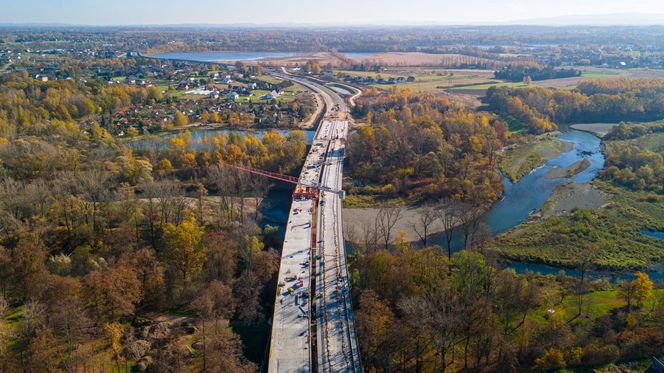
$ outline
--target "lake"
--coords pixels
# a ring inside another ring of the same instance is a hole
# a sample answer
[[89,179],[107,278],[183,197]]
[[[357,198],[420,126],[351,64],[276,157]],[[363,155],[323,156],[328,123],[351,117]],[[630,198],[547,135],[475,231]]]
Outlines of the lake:
[[223,51],[216,52],[170,52],[151,55],[149,57],[165,59],[201,62],[223,62],[246,61],[255,61],[277,59],[292,57],[304,54],[303,53],[285,52],[245,52]]

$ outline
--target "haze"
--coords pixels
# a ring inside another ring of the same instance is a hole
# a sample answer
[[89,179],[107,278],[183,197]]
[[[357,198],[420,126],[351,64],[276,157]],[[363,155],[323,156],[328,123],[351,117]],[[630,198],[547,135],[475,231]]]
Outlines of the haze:
[[[622,0],[562,0],[558,1],[538,0],[473,0],[463,1],[441,0],[412,0],[405,3],[400,0],[337,0],[331,3],[296,0],[281,1],[255,0],[236,1],[220,0],[180,1],[168,0],[114,0],[64,0],[60,1],[34,0],[15,1],[11,0],[1,0],[0,23],[57,23],[87,25],[210,24],[300,24],[323,25],[371,24],[483,24],[515,22],[548,24],[551,18],[573,16],[573,23],[594,23],[593,16],[604,15],[602,23],[663,24],[664,2],[657,0],[635,0],[627,2]],[[620,17],[628,12],[630,16]],[[566,23],[561,18],[559,23]]]

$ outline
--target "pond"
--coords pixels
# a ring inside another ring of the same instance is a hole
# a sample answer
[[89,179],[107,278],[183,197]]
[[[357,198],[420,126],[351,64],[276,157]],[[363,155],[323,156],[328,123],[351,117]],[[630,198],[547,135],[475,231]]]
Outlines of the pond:
[[253,61],[277,59],[292,57],[304,54],[303,53],[285,52],[250,52],[228,51],[219,51],[215,52],[170,52],[151,55],[149,57],[165,59],[200,62],[223,62],[246,61]]

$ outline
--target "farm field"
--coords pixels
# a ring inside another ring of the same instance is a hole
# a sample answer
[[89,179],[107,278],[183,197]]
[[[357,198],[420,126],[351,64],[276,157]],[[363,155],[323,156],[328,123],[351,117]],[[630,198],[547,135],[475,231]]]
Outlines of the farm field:
[[354,71],[348,70],[335,70],[335,73],[345,76],[360,77],[364,78],[369,77],[375,78],[380,77],[385,79],[402,77],[406,78],[410,76],[415,78],[415,82],[407,82],[395,84],[374,84],[370,86],[382,89],[391,89],[391,87],[404,88],[409,88],[416,92],[433,92],[445,90],[455,87],[481,84],[486,83],[500,83],[501,81],[493,79],[493,71],[485,70],[467,70],[413,68],[409,69],[388,69],[379,73],[375,72]]

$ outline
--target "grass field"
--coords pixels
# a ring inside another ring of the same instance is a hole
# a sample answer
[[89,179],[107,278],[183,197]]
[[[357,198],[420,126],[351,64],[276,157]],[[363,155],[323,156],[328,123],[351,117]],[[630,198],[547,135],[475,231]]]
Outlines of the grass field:
[[[592,319],[608,314],[611,310],[626,307],[626,302],[620,296],[619,290],[610,289],[604,290],[591,291],[583,295],[583,316]],[[556,313],[562,314],[564,319],[569,321],[576,317],[578,310],[578,304],[575,296],[567,296],[561,301],[556,302],[555,305],[545,304],[532,314],[530,319],[539,322],[544,322],[547,311],[550,307],[554,309]],[[664,289],[654,289],[656,299],[646,301],[643,306],[643,310],[650,310],[658,299],[664,298]],[[557,297],[563,289],[553,289],[549,286],[549,290],[553,290]]]
[[599,71],[583,71],[581,75],[582,78],[592,79],[603,78],[618,76],[620,72]]
[[500,84],[500,81],[493,79],[493,72],[489,71],[475,70],[455,70],[414,68],[406,69],[395,69],[379,72],[381,73],[344,70],[336,70],[335,72],[340,74],[363,78],[370,77],[376,78],[381,77],[385,79],[411,76],[415,77],[415,81],[389,85],[385,84],[375,84],[371,86],[381,89],[391,89],[392,87],[403,88],[409,88],[416,92],[432,92],[440,90],[463,86],[495,82]]
[[256,78],[267,83],[274,84],[278,84],[282,82],[282,80],[268,75],[261,75]]
[[564,267],[575,267],[584,248],[590,244],[595,245],[599,251],[592,259],[597,268],[612,270],[643,269],[653,264],[664,261],[664,241],[641,234],[642,230],[653,230],[658,231],[664,229],[664,200],[649,198],[648,194],[641,192],[633,192],[596,179],[593,184],[610,197],[610,203],[607,208],[592,210],[577,210],[562,216],[556,216],[542,221],[525,223],[498,238],[492,243],[492,247],[505,257],[521,261],[547,264]]
[[497,87],[520,88],[524,88],[529,86],[525,83],[519,82],[513,82],[493,81],[495,82],[485,84],[458,86],[453,89],[462,90],[469,90],[484,91],[492,87]]

